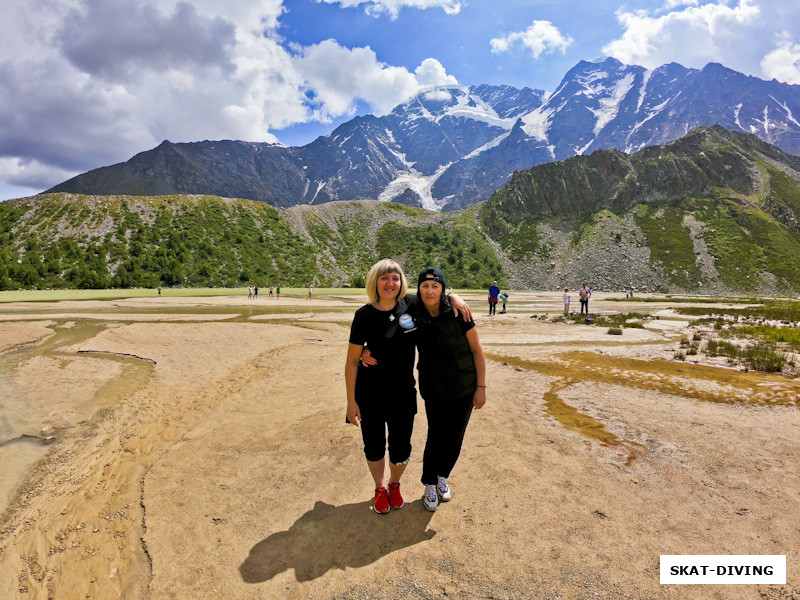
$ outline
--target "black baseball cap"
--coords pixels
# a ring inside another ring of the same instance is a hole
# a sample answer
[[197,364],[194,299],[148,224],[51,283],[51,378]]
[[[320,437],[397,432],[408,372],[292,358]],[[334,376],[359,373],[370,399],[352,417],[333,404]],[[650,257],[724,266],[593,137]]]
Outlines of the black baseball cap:
[[418,287],[425,281],[433,281],[441,283],[442,287],[445,288],[445,276],[443,272],[439,269],[434,267],[427,267],[420,272],[417,282]]

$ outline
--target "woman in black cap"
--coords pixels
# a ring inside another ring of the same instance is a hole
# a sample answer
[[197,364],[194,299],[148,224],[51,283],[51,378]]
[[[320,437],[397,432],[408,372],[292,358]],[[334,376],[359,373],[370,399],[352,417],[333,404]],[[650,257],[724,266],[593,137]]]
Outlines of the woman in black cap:
[[[370,302],[356,311],[351,327],[345,371],[347,398],[347,422],[360,426],[369,469],[375,483],[374,510],[380,514],[402,508],[404,503],[400,489],[400,479],[406,468],[411,452],[411,437],[416,409],[416,394],[413,367],[416,324],[409,312],[409,306],[417,301],[416,296],[407,295],[407,283],[400,264],[385,258],[372,266],[367,276],[366,291]],[[451,301],[464,318],[471,321],[470,309],[456,295],[451,295]],[[390,474],[387,490],[385,475],[385,458],[388,429],[389,468]],[[360,361],[365,345],[369,348],[375,359]]]
[[448,502],[452,495],[447,479],[458,459],[465,433],[473,408],[481,409],[486,401],[485,360],[475,324],[471,319],[466,322],[456,318],[445,293],[445,276],[439,268],[428,267],[419,274],[417,301],[414,312],[419,330],[416,338],[419,355],[418,367],[420,392],[425,403],[428,422],[428,434],[423,459],[422,483],[426,486],[423,502],[428,511],[436,511],[440,501]]

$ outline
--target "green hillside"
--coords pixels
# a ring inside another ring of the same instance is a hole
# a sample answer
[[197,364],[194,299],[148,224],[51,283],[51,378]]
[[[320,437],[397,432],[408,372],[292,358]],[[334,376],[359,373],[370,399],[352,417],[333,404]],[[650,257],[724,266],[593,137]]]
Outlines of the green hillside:
[[480,218],[485,231],[498,242],[515,266],[510,269],[512,279],[522,264],[546,287],[586,280],[604,282],[607,287],[660,291],[795,294],[800,288],[800,160],[749,135],[729,132],[720,127],[701,127],[673,143],[627,155],[617,151],[602,151],[518,172],[483,205]]
[[279,210],[261,202],[201,196],[131,197],[96,197],[65,194],[52,194],[0,203],[0,289],[89,288],[179,286],[204,287],[231,287],[251,282],[261,285],[361,285],[367,270],[379,257],[394,256],[412,273],[426,264],[452,265],[450,278],[455,286],[483,286],[504,274],[486,239],[454,215],[439,215],[395,204],[343,203],[324,205],[311,210],[297,209]]
[[480,288],[497,279],[504,287],[545,289],[574,288],[587,281],[594,289],[700,293],[793,295],[800,292],[800,160],[750,135],[702,126],[675,142],[627,155],[617,151],[600,151],[514,173],[510,181],[484,202],[462,212],[434,213],[403,205],[373,201],[341,202],[277,209],[261,202],[202,196],[88,196],[51,194],[0,203],[0,289],[174,287],[232,287],[244,284],[306,286],[362,286],[369,266],[384,256],[398,260],[411,277],[425,265],[442,266],[452,286]]

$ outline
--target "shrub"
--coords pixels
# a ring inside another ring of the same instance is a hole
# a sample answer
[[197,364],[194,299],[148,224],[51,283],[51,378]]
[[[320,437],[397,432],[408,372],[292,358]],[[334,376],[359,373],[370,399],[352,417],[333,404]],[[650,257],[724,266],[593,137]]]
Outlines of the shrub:
[[686,357],[686,355],[684,352],[680,351],[676,352],[675,351],[674,358],[678,360],[684,361]]
[[617,327],[612,327],[608,329],[607,333],[610,335],[622,335],[622,329]]
[[787,360],[786,354],[781,352],[775,351],[772,347],[765,344],[754,344],[744,349],[741,353],[743,359],[753,370],[768,372],[780,372]]

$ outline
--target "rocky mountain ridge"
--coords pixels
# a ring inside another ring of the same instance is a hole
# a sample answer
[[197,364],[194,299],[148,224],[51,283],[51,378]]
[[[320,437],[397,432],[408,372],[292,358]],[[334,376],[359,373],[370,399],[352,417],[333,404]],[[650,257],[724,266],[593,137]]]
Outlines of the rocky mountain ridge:
[[793,256],[800,246],[800,159],[751,135],[729,131],[719,126],[704,126],[671,143],[646,148],[629,155],[612,149],[541,165],[517,173],[482,206],[479,219],[487,236],[498,241],[511,260],[510,273],[522,281],[534,279],[549,288],[573,274],[580,280],[599,282],[605,286],[658,290],[707,291],[717,293],[741,290],[788,293],[798,288],[800,261]]
[[615,149],[628,153],[677,139],[696,126],[719,124],[730,130],[751,133],[789,153],[800,153],[800,86],[760,80],[711,63],[702,69],[689,69],[673,63],[650,70],[610,58],[596,62],[582,61],[567,73],[554,93],[507,86],[449,86],[424,90],[383,117],[368,115],[357,117],[305,146],[296,148],[236,141],[215,141],[175,144],[168,141],[123,163],[87,172],[52,188],[49,192],[146,195],[171,194],[204,194],[255,199],[280,207],[359,199],[394,201],[438,211],[465,208],[487,198],[517,171],[539,164],[585,155],[599,149]]

